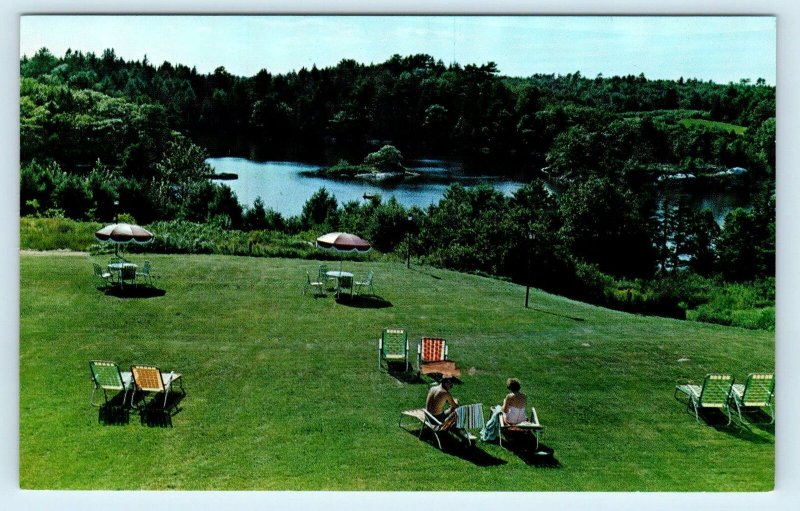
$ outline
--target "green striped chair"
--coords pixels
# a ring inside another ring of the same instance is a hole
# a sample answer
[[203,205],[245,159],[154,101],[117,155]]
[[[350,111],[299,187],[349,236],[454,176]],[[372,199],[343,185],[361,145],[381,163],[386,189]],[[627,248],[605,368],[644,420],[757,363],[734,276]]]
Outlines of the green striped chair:
[[108,395],[108,391],[113,391],[117,394],[124,391],[122,403],[124,406],[128,393],[132,388],[132,372],[121,372],[116,362],[108,361],[92,360],[89,363],[93,386],[92,392],[90,398],[90,405],[99,407],[101,403],[95,403],[95,395],[98,389],[102,389],[106,404],[109,400]]
[[702,386],[688,383],[675,386],[675,399],[679,399],[679,393],[685,394],[688,398],[687,409],[693,411],[697,422],[700,423],[699,412],[700,409],[719,409],[728,416],[728,426],[731,421],[730,410],[728,404],[734,380],[733,376],[728,374],[709,374],[705,376]]
[[730,398],[736,407],[740,422],[743,422],[742,413],[742,408],[752,408],[767,409],[770,420],[769,424],[773,424],[775,420],[772,404],[774,396],[774,373],[752,373],[747,376],[744,384],[734,384],[731,389]]
[[408,357],[409,349],[407,333],[405,329],[399,328],[387,328],[382,331],[381,337],[378,340],[378,364],[380,369],[384,360],[386,361],[387,371],[390,363],[395,363],[404,362],[405,366],[405,372],[408,372],[410,367]]

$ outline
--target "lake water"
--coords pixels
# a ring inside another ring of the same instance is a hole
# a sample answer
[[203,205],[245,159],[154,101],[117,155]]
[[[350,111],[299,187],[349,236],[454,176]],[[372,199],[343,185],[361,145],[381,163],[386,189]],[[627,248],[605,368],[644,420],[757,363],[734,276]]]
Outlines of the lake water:
[[[317,170],[319,166],[294,162],[258,162],[236,157],[221,157],[206,160],[217,173],[236,173],[239,179],[222,181],[235,192],[240,203],[250,207],[259,195],[266,206],[288,217],[301,215],[304,203],[323,186],[335,197],[340,205],[350,201],[364,202],[364,195],[380,194],[385,201],[394,196],[404,207],[417,206],[424,208],[439,201],[449,186],[449,182],[433,182],[403,183],[385,187],[366,182],[333,180],[303,175],[302,172]],[[674,204],[681,196],[699,209],[710,208],[717,222],[721,225],[726,214],[735,207],[750,207],[751,199],[746,193],[729,190],[710,190],[688,192],[678,187],[668,187],[661,190],[661,204]],[[468,187],[484,182],[489,184],[502,193],[509,196],[522,186],[521,182],[490,177],[464,176],[456,165],[438,160],[418,160],[411,169],[439,179],[447,177]]]
[[[222,181],[235,192],[240,203],[250,207],[259,195],[266,206],[280,213],[285,217],[298,216],[307,200],[322,187],[335,197],[340,205],[350,201],[364,202],[364,195],[380,194],[384,201],[393,196],[405,207],[416,205],[424,209],[441,199],[450,184],[437,182],[405,183],[383,187],[368,182],[332,180],[303,175],[302,172],[317,170],[319,166],[293,162],[257,162],[242,158],[226,157],[222,158],[210,158],[206,161],[213,167],[216,173],[236,173],[239,179]],[[469,187],[485,181],[501,192],[509,196],[523,185],[519,182],[488,177],[460,177],[453,179]],[[444,162],[429,161],[420,161],[420,166],[411,169],[434,176],[440,176],[450,171]]]

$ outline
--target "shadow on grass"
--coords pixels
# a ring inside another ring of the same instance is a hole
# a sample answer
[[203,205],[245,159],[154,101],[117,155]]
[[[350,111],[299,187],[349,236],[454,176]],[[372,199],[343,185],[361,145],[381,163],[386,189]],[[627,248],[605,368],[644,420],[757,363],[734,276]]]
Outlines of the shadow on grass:
[[533,307],[527,307],[531,310],[544,314],[546,314],[562,318],[569,319],[573,321],[582,322],[586,320],[584,318],[576,317],[565,315],[560,314]]
[[343,296],[336,299],[336,303],[346,306],[360,308],[385,308],[392,307],[392,303],[378,296],[372,295],[373,296],[365,295],[355,295],[353,296]]
[[[449,433],[438,433],[442,444],[441,453],[459,458],[481,467],[497,466],[507,464],[507,461],[493,456],[482,449],[473,441],[471,445],[467,446],[459,439]],[[429,429],[423,432],[421,438],[419,429],[413,430],[402,428],[407,432],[438,451],[439,448],[433,433]]]
[[163,395],[157,395],[153,398],[147,401],[142,400],[138,402],[138,408],[141,424],[151,427],[172,427],[172,417],[178,414],[182,409],[179,405],[182,400],[185,396],[185,392],[171,392],[168,396],[165,405]]
[[129,407],[123,404],[124,392],[120,392],[111,399],[101,405],[98,411],[98,423],[105,425],[124,425],[129,423]]
[[404,363],[397,363],[389,362],[387,370],[388,374],[401,382],[409,384],[420,384],[425,382],[417,372],[412,369],[407,370],[406,372]]
[[106,295],[121,298],[148,298],[164,296],[167,291],[150,286],[130,286],[126,287],[114,286],[103,289]]
[[442,278],[436,275],[422,270],[414,267],[411,268],[411,270],[416,272],[430,277],[437,280],[441,280]]
[[699,414],[701,420],[718,431],[743,440],[759,444],[767,444],[772,443],[770,440],[753,432],[749,425],[737,422],[738,416],[732,415],[733,417],[729,425],[727,415],[722,411],[718,409],[702,409]]
[[[775,431],[775,425],[772,421],[772,417],[764,411],[760,409],[750,408],[742,408],[742,417],[748,427],[754,427],[767,433],[774,435]],[[738,420],[738,414],[734,415]]]
[[535,439],[530,435],[522,435],[511,438],[507,436],[508,440],[504,442],[503,446],[518,457],[528,465],[543,468],[561,468],[562,464],[554,457],[554,449],[539,441],[537,447]]

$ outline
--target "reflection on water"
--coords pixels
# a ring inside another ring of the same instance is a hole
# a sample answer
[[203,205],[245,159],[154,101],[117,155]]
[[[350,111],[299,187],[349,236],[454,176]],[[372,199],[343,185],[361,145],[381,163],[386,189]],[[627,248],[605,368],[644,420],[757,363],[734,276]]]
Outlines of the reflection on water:
[[[405,182],[384,186],[358,181],[339,181],[304,175],[301,173],[318,169],[318,166],[294,162],[256,162],[244,158],[226,157],[206,160],[219,173],[236,173],[239,179],[223,181],[236,193],[240,203],[250,207],[259,195],[266,206],[287,217],[301,215],[303,204],[323,186],[335,197],[340,205],[350,201],[365,201],[365,196],[380,195],[386,200],[393,195],[404,207],[417,206],[424,208],[439,201],[451,182],[461,182],[466,188],[485,182],[509,197],[522,186],[522,182],[487,176],[467,176],[457,163],[438,160],[413,160],[411,169],[430,177],[420,182]],[[729,189],[706,189],[689,191],[680,187],[665,187],[660,192],[660,207],[677,206],[681,200],[698,209],[709,208],[720,226],[726,214],[735,207],[750,207],[751,199],[747,193]],[[557,193],[553,188],[545,185],[551,193]]]
[[[424,208],[439,201],[449,186],[449,182],[410,182],[384,187],[365,182],[330,180],[301,174],[301,172],[317,170],[318,166],[294,162],[256,162],[241,158],[228,157],[224,158],[210,158],[206,161],[213,167],[216,173],[236,173],[239,179],[222,181],[235,192],[240,203],[249,207],[259,195],[266,206],[287,217],[300,215],[305,202],[323,186],[335,197],[340,205],[350,201],[364,201],[364,195],[381,195],[385,201],[392,195],[406,208],[415,205]],[[418,166],[411,170],[428,174],[435,178],[450,177],[468,187],[487,181],[497,190],[507,195],[513,194],[523,183],[489,177],[468,177],[458,176],[458,168],[436,160],[419,161]]]

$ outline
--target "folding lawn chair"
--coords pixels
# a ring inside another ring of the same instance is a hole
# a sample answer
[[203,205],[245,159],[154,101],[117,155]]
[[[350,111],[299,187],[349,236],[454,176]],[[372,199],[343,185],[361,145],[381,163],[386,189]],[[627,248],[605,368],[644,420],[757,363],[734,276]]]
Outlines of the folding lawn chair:
[[185,393],[182,384],[182,374],[173,372],[165,374],[156,366],[134,365],[130,367],[133,377],[133,393],[131,399],[131,403],[135,403],[135,396],[137,392],[148,394],[153,394],[151,401],[153,401],[157,398],[158,394],[163,393],[164,399],[161,407],[166,407],[167,399],[169,393],[172,389],[175,382],[179,383],[181,393]]
[[460,376],[461,372],[456,366],[454,361],[448,360],[448,348],[445,340],[441,338],[426,337],[422,337],[417,350],[419,374],[428,375],[434,379],[438,377],[455,377]]
[[531,406],[531,413],[527,420],[513,425],[505,422],[504,414],[500,413],[499,417],[500,429],[500,433],[498,437],[501,448],[503,441],[503,436],[511,434],[516,435],[530,433],[534,439],[535,443],[534,449],[538,450],[540,439],[540,435],[544,427],[540,423],[535,408]]
[[115,362],[109,361],[91,360],[89,364],[93,385],[90,401],[90,405],[99,407],[100,404],[94,402],[95,393],[98,389],[102,389],[106,404],[109,402],[108,391],[124,392],[122,402],[124,406],[129,391],[132,385],[132,372],[121,372],[118,366]]
[[734,384],[731,389],[730,397],[736,407],[740,422],[743,422],[742,413],[742,408],[766,408],[771,419],[769,424],[774,424],[775,418],[772,403],[774,396],[774,373],[752,373],[747,376],[744,384]]
[[434,435],[440,450],[442,449],[441,441],[439,437],[439,433],[443,433],[448,431],[456,424],[457,416],[455,413],[448,416],[444,422],[440,421],[424,408],[406,410],[401,412],[398,426],[404,429],[403,424],[403,418],[407,416],[415,419],[422,424],[419,434],[420,439],[423,433],[426,429],[430,430]]
[[408,355],[409,349],[407,333],[404,329],[398,328],[387,328],[382,331],[381,337],[378,340],[378,364],[380,370],[383,359],[385,360],[388,368],[390,363],[397,362],[405,362],[405,372],[409,371],[409,362]]
[[688,396],[687,411],[693,410],[697,422],[700,423],[699,414],[699,410],[708,408],[722,410],[727,416],[729,425],[731,421],[731,417],[728,403],[734,381],[733,375],[727,374],[709,374],[705,376],[702,386],[688,383],[677,385],[674,392],[674,396],[677,400],[680,392]]

